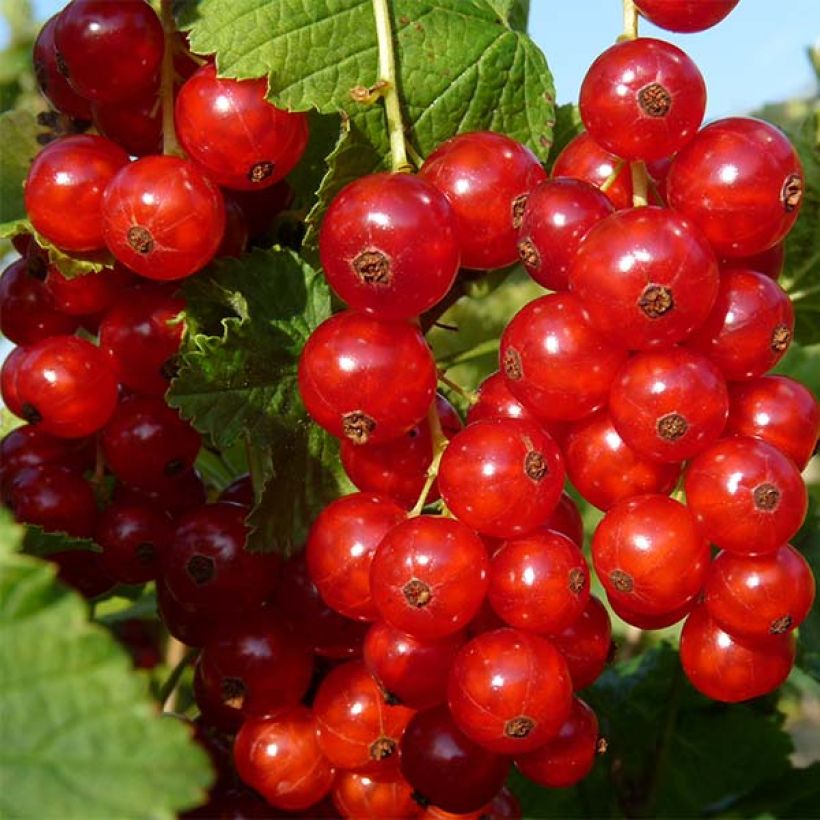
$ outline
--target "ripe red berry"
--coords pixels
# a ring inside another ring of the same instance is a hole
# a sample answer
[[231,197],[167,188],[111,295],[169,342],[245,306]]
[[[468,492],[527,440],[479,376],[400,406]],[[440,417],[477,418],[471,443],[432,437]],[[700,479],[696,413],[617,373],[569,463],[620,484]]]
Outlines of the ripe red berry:
[[413,709],[428,709],[445,701],[447,680],[451,663],[456,653],[467,640],[463,632],[454,633],[437,640],[429,640],[416,638],[383,622],[376,622],[368,630],[363,649],[364,661],[370,673],[380,685],[389,701],[399,703]]
[[214,699],[233,709],[240,710],[244,717],[263,717],[298,703],[308,689],[313,671],[313,656],[309,649],[277,612],[269,608],[263,607],[252,611],[236,622],[227,624],[215,632],[205,644],[200,657],[201,683]]
[[630,169],[625,162],[596,143],[586,131],[573,138],[564,148],[556,159],[552,169],[552,178],[568,177],[585,181],[599,188],[606,183],[606,195],[617,209],[631,208],[633,203],[633,192]]
[[784,376],[773,375],[731,385],[729,389],[730,407],[725,433],[749,436],[760,439],[774,446],[792,459],[800,471],[805,468],[815,448],[820,430],[820,407],[809,389],[793,379]]
[[246,473],[239,476],[220,493],[218,501],[238,504],[250,508],[254,506],[254,492],[253,485],[250,473]]
[[667,628],[678,623],[688,616],[698,602],[698,595],[693,596],[682,605],[671,611],[658,614],[648,614],[634,610],[624,603],[621,598],[615,598],[607,595],[607,601],[613,612],[624,622],[641,630],[658,630]]
[[118,503],[113,502],[101,514],[94,536],[96,542],[103,547],[102,564],[107,573],[118,582],[128,584],[141,584],[154,579],[158,576],[163,556],[169,551],[173,535],[173,527],[169,516],[155,507],[145,504]]
[[703,356],[680,348],[636,354],[627,362],[613,382],[609,403],[609,411],[613,425],[625,443],[641,456],[667,462],[680,462],[699,453],[716,439],[724,428],[728,412],[728,394],[725,380],[716,366]]
[[150,5],[142,0],[119,0],[115,4],[105,0],[72,0],[58,16],[54,37],[58,66],[74,90],[87,99],[103,101],[123,100],[144,91],[155,84],[164,49],[164,33],[159,19]]
[[51,265],[48,269],[45,285],[58,309],[68,315],[87,317],[93,314],[99,314],[109,309],[114,302],[131,276],[121,268],[106,269],[98,273],[91,273],[71,278],[65,277],[56,266]]
[[149,156],[138,160],[123,168],[111,181],[105,191],[103,210],[103,231],[105,242],[112,254],[125,266],[149,279],[174,280],[186,277],[202,268],[212,259],[222,240],[225,226],[224,202],[219,188],[190,162],[173,156]]
[[704,602],[712,618],[733,636],[754,640],[789,632],[798,627],[809,613],[814,600],[815,582],[811,568],[803,556],[790,545],[786,544],[773,553],[761,556],[741,556],[726,552],[720,553],[712,563],[705,585]]
[[388,775],[396,770],[398,762],[399,742],[407,724],[414,712],[400,705],[388,705],[377,684],[360,661],[350,661],[333,669],[322,681],[315,698],[313,707],[317,722],[319,746],[332,765],[378,776],[381,772]]
[[[389,496],[407,507],[413,507],[424,485],[433,454],[432,442],[428,420],[425,418],[404,435],[381,444],[370,444],[358,445],[347,439],[341,441],[341,461],[348,476],[358,489]],[[443,432],[449,439],[463,427],[457,412],[443,396],[436,395],[436,405]],[[428,501],[434,501],[439,497],[435,483],[427,497]]]
[[593,227],[577,252],[569,274],[570,289],[578,299],[593,327],[606,337],[610,344],[619,344],[634,350],[668,346],[685,338],[706,319],[718,293],[718,270],[716,258],[710,247],[693,223],[668,209],[646,207],[614,213]]
[[688,505],[704,536],[721,549],[742,555],[753,555],[773,552],[796,534],[805,517],[807,506],[807,493],[800,474],[793,462],[774,447],[761,440],[742,437],[731,437],[715,443],[691,462],[686,472],[684,485]]
[[405,174],[380,173],[360,178],[346,186],[333,200],[322,223],[319,240],[322,265],[331,286],[351,308],[371,313],[383,319],[408,319],[420,314],[440,301],[452,286],[458,269],[460,256],[453,210],[445,196],[430,183],[421,178]]
[[667,186],[670,206],[684,214],[697,225],[720,256],[746,256],[761,252],[783,239],[797,218],[804,188],[803,172],[798,156],[788,139],[774,126],[756,119],[735,117],[716,121],[707,126],[675,157],[669,172]]
[[130,96],[124,99],[111,102],[96,102],[92,105],[91,110],[94,126],[99,133],[120,145],[132,156],[140,157],[162,153],[162,108],[157,88],[152,88],[137,98]]
[[503,786],[510,768],[508,758],[490,751],[472,741],[455,724],[446,707],[440,706],[416,714],[408,724],[401,746],[401,763],[402,773],[411,785],[420,802],[434,806],[444,811],[461,815],[483,808]]
[[417,817],[419,808],[412,796],[412,788],[400,774],[395,774],[387,779],[378,779],[351,771],[342,771],[337,774],[332,791],[333,804],[343,818],[390,818],[394,820]]
[[177,475],[171,476],[164,476],[150,488],[127,486],[119,482],[114,486],[113,500],[146,502],[158,507],[176,519],[180,516],[202,506],[206,500],[206,490],[201,477],[195,469],[188,469]]
[[468,737],[491,751],[515,755],[534,750],[557,734],[570,713],[572,698],[572,686],[566,663],[558,650],[547,639],[515,629],[501,629],[476,636],[460,650],[452,666],[448,686],[448,704],[455,723]]
[[22,418],[24,413],[23,404],[19,394],[18,383],[22,363],[29,351],[28,347],[19,346],[12,349],[6,357],[0,370],[0,382],[2,386],[2,395],[3,403],[10,412],[17,416]]
[[60,311],[51,293],[44,283],[38,269],[30,264],[30,259],[18,259],[5,269],[0,277],[0,332],[17,345],[29,345],[54,335],[71,334],[77,329],[77,320]]
[[582,552],[569,538],[557,532],[539,530],[529,535],[506,541],[493,556],[490,566],[488,597],[495,612],[509,625],[520,629],[544,633],[560,632],[579,618],[589,600],[589,572]]
[[476,400],[469,409],[467,415],[467,423],[488,419],[498,419],[503,418],[526,419],[537,423],[537,417],[530,411],[510,392],[503,373],[496,371],[485,379],[478,387],[476,391]]
[[124,289],[114,305],[103,317],[99,327],[100,347],[110,358],[122,383],[135,392],[154,395],[164,394],[175,370],[175,357],[181,341],[184,324],[178,317],[186,305],[183,299],[173,296],[166,287],[147,285]]
[[674,154],[694,136],[703,119],[706,102],[706,88],[703,78],[694,62],[680,49],[670,43],[650,38],[639,38],[619,43],[607,49],[592,63],[582,83],[579,100],[580,115],[592,138],[606,149],[627,160],[647,160],[660,159]]
[[579,509],[572,497],[564,490],[556,507],[541,527],[546,530],[553,530],[567,536],[579,549],[583,547],[584,537],[584,526]]
[[28,347],[18,366],[16,393],[21,409],[21,416],[44,433],[67,438],[81,438],[96,432],[106,424],[114,411],[117,401],[117,384],[109,364],[100,350],[85,340],[69,336],[53,336]]
[[460,250],[463,267],[482,270],[500,268],[512,264],[517,258],[516,241],[527,197],[536,186],[546,178],[546,173],[535,156],[528,148],[504,135],[491,132],[471,132],[456,136],[438,146],[427,158],[419,172],[420,177],[433,185],[444,194],[452,205],[455,215],[456,237]]
[[[158,616],[170,635],[188,646],[200,647],[211,639],[218,624],[224,625],[225,621],[224,613],[211,613],[196,607],[184,606],[169,591],[161,576],[156,582]],[[235,618],[237,613],[231,613]]]
[[681,635],[680,656],[684,671],[695,688],[712,699],[731,703],[743,701],[769,693],[782,684],[791,670],[795,654],[793,635],[775,635],[763,640],[748,642],[733,636],[722,630],[709,615],[705,606],[699,606],[687,618]]
[[720,368],[728,381],[744,380],[761,376],[776,365],[785,354],[792,340],[794,325],[794,310],[787,294],[770,277],[748,270],[725,270],[721,275],[718,294],[712,310],[701,325],[686,341],[686,346],[703,354]]
[[543,182],[534,189],[527,200],[518,235],[518,249],[521,260],[534,280],[547,289],[558,291],[568,290],[569,284],[569,268],[582,240],[593,226],[615,210],[609,198],[591,183],[579,179],[559,178]]
[[541,421],[572,420],[583,418],[604,404],[615,374],[627,359],[622,345],[610,343],[586,321],[582,301],[572,294],[560,293],[541,297],[524,306],[512,319],[502,335],[499,356],[509,390]]
[[177,95],[175,106],[175,121],[178,137],[189,156],[216,182],[224,187],[254,190],[270,186],[286,176],[298,162],[307,144],[308,136],[307,115],[277,108],[266,100],[267,79],[239,80],[217,77],[216,66],[206,63],[186,81]]
[[596,572],[610,599],[622,603],[631,610],[651,615],[668,613],[686,604],[703,587],[710,561],[709,544],[699,531],[694,519],[686,507],[674,500],[660,495],[644,495],[621,502],[608,511],[596,530],[592,542],[592,558]]
[[300,392],[306,408],[315,421],[333,435],[347,438],[357,444],[382,443],[406,433],[424,418],[434,397],[437,377],[433,356],[418,327],[405,322],[388,322],[348,310],[327,319],[310,336],[301,354],[298,375]]
[[97,508],[94,494],[88,482],[79,474],[66,467],[54,465],[43,465],[23,469],[13,478],[4,497],[5,502],[19,522],[36,525],[48,532],[63,532],[76,537],[88,538],[92,536],[97,516]]
[[564,468],[559,449],[550,436],[534,423],[522,420],[502,419],[475,422],[453,437],[441,460],[438,477],[439,490],[448,508],[465,524],[483,534],[503,538],[526,534],[544,522],[556,507],[563,488]]
[[316,721],[310,709],[303,706],[294,707],[273,717],[246,720],[237,736],[234,747],[234,759],[238,773],[242,780],[261,794],[272,806],[289,811],[306,809],[318,802],[329,792],[334,780],[334,770],[319,749],[316,734]]
[[562,449],[569,480],[585,500],[602,510],[607,510],[620,501],[642,494],[667,494],[675,487],[680,473],[680,465],[676,463],[665,463],[641,455],[627,445],[617,432],[607,411],[601,410],[591,416],[574,423],[568,430]]
[[591,595],[584,610],[576,620],[559,632],[550,634],[549,639],[560,652],[566,661],[574,690],[582,689],[591,684],[598,678],[609,660],[613,650],[611,621],[607,610],[597,597]]
[[726,17],[738,4],[739,0],[682,0],[635,0],[635,4],[643,16],[657,26],[670,31],[686,33],[699,32],[714,26]]
[[487,590],[488,559],[485,545],[476,534],[461,522],[450,518],[418,516],[399,523],[387,533],[376,550],[370,570],[370,585],[372,598],[381,618],[394,627],[422,640],[437,640],[463,629],[478,612]]
[[107,574],[102,567],[101,554],[83,549],[71,549],[52,553],[48,556],[48,560],[57,566],[58,576],[59,581],[74,588],[87,599],[93,599],[108,593],[116,583]]
[[594,765],[598,748],[598,721],[595,712],[583,701],[574,696],[570,714],[557,735],[535,751],[515,757],[515,765],[524,776],[538,785],[550,788],[564,788],[572,786],[584,779],[591,771]]
[[178,523],[171,549],[164,560],[163,579],[169,591],[181,604],[224,619],[226,613],[240,609],[250,609],[265,600],[275,589],[278,579],[278,557],[271,553],[251,553],[244,549],[247,532],[245,518],[247,511],[242,507],[232,504],[217,503],[203,506],[184,515]]
[[57,139],[45,147],[35,158],[29,170],[25,185],[25,206],[30,220],[35,229],[61,249],[80,252],[97,250],[104,247],[103,222],[105,217],[104,192],[118,172],[128,166],[128,156],[118,145],[102,137],[89,135],[74,135]]
[[764,274],[774,280],[778,279],[782,273],[785,263],[785,243],[782,241],[761,252],[749,256],[725,257],[719,260],[721,270],[735,269],[739,268],[758,272]]
[[195,429],[160,398],[152,396],[132,396],[122,401],[102,433],[101,442],[106,463],[119,479],[129,485],[151,489],[168,477],[179,475],[191,467],[199,451],[201,438]]
[[54,45],[54,35],[59,15],[54,15],[42,26],[33,46],[33,61],[34,73],[40,90],[53,107],[70,117],[83,120],[91,120],[91,109],[89,101],[75,92],[60,71]]
[[406,510],[389,498],[369,493],[357,493],[332,501],[319,515],[311,528],[306,545],[306,557],[309,573],[324,601],[333,609],[349,618],[364,621],[374,620],[379,617],[370,593],[370,569],[375,551],[384,536],[406,517]]

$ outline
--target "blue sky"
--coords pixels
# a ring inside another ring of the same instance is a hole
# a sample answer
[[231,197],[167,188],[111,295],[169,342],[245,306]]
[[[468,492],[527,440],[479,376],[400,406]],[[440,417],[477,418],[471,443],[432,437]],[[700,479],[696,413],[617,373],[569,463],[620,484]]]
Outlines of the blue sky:
[[[806,47],[820,40],[820,0],[741,0],[734,11],[719,25],[705,32],[692,35],[677,35],[661,31],[642,21],[642,34],[668,39],[684,48],[696,62],[704,75],[709,92],[707,118],[747,112],[765,102],[777,102],[793,96],[810,92],[813,86],[812,71],[804,52]],[[530,32],[546,55],[555,78],[559,102],[574,101],[586,69],[596,55],[613,42],[622,25],[621,1],[617,0],[531,0]],[[38,17],[45,19],[64,5],[63,0],[33,0]],[[7,34],[0,27],[0,43]]]

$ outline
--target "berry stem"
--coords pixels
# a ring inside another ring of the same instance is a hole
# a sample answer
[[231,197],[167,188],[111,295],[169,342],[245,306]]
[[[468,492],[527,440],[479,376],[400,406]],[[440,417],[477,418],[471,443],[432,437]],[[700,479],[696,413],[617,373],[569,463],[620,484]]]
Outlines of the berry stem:
[[472,405],[478,401],[478,397],[475,392],[467,389],[447,377],[444,371],[439,371],[438,376],[438,381],[467,400]]
[[400,173],[412,172],[412,167],[408,161],[401,110],[396,81],[396,64],[389,6],[389,0],[373,0],[373,9],[376,27],[379,56],[379,82],[382,86],[382,95],[384,102],[390,143],[392,171]]
[[440,371],[446,371],[458,365],[470,362],[489,354],[497,354],[499,347],[499,339],[491,339],[479,343],[471,348],[445,356],[438,360],[438,366]]
[[165,657],[166,666],[172,667],[169,675],[159,688],[157,697],[162,706],[163,712],[171,712],[175,710],[178,684],[187,666],[194,660],[198,653],[197,648],[189,648],[174,637],[169,636]]
[[618,39],[619,41],[630,40],[635,40],[638,36],[638,12],[633,0],[623,0],[623,33]]
[[181,156],[181,150],[176,136],[174,120],[174,88],[175,74],[173,58],[176,41],[176,27],[173,15],[172,0],[161,0],[161,18],[165,39],[161,71],[160,96],[162,110],[163,154]]
[[431,404],[428,413],[428,421],[431,437],[433,455],[431,463],[428,468],[426,480],[421,492],[414,506],[407,516],[414,517],[422,513],[432,486],[436,479],[442,456],[448,444],[448,440],[443,431],[435,399]]
[[649,182],[647,170],[644,162],[639,161],[630,163],[633,191],[633,207],[642,207],[648,205],[648,188]]
[[624,168],[625,162],[624,160],[618,160],[615,165],[612,172],[600,186],[600,190],[605,193],[611,188]]

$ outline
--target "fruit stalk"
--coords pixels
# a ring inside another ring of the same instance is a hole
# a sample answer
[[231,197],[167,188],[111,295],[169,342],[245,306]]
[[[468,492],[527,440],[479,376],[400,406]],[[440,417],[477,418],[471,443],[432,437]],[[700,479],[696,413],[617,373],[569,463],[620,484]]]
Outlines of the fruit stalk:
[[635,40],[638,36],[638,14],[637,9],[633,0],[623,0],[623,19],[624,23],[622,36],[618,37],[619,41],[628,40]]
[[173,59],[176,33],[176,27],[173,15],[172,0],[161,0],[161,19],[165,40],[161,71],[160,96],[162,111],[163,154],[181,156],[181,152],[176,135],[174,119],[174,76],[175,72]]
[[410,512],[409,517],[417,516],[421,514],[432,486],[437,476],[442,456],[449,442],[443,431],[436,401],[431,403],[428,413],[428,422],[430,430],[432,447],[432,459],[428,469],[425,483],[416,503]]

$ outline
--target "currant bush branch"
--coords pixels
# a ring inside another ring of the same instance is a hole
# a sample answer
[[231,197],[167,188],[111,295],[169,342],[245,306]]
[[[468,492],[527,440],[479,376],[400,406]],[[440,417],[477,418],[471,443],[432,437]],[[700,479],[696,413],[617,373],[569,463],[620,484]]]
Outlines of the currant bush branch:
[[640,161],[630,163],[630,169],[632,181],[633,193],[633,207],[642,207],[648,205],[648,193],[649,179],[645,163]]
[[174,84],[175,80],[174,55],[176,43],[176,27],[173,15],[172,0],[161,0],[161,20],[164,32],[164,49],[161,67],[160,98],[162,109],[163,154],[178,156],[182,154],[176,135],[174,120]]
[[633,40],[638,37],[638,12],[633,0],[623,0],[623,33],[618,37],[618,41]]

